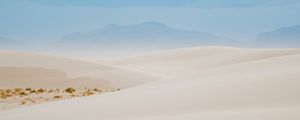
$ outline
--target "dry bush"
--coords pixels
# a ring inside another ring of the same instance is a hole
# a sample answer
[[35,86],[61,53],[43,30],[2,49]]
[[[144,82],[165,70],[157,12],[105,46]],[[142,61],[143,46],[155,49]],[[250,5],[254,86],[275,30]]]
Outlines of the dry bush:
[[48,93],[52,93],[53,91],[51,88],[48,92]]
[[92,89],[96,92],[102,92],[102,91],[96,88]]
[[55,96],[52,97],[56,99],[62,98],[62,96],[57,95]]
[[0,97],[1,99],[5,99],[13,96],[15,92],[11,90],[7,89],[8,90],[1,90],[0,93]]
[[22,91],[22,88],[15,88],[14,90],[15,92],[19,92]]
[[18,94],[21,96],[27,96],[28,94],[23,91],[22,91]]
[[41,88],[37,90],[37,93],[42,93],[46,91],[47,90],[45,90],[42,88]]
[[27,91],[31,91],[33,89],[29,88],[24,89]]
[[95,94],[89,89],[85,91],[82,93],[82,96],[89,96]]
[[63,91],[69,93],[73,93],[77,91],[73,88],[67,88]]
[[37,91],[33,89],[29,91],[31,92],[29,93],[37,93]]

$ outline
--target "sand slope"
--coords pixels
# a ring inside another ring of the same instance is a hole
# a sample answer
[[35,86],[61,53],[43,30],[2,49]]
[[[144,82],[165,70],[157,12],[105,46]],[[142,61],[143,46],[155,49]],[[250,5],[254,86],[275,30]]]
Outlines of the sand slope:
[[[160,77],[155,75],[150,74],[143,72],[136,71],[119,68],[106,65],[83,61],[51,56],[30,53],[22,52],[0,52],[0,87],[40,87],[48,87],[67,86],[71,85],[82,86],[95,86],[105,88],[125,88],[133,86],[154,80],[160,79]],[[80,83],[82,85],[77,85]],[[11,83],[9,82],[14,81]]]
[[12,110],[0,112],[0,119],[7,120],[29,119],[34,120],[45,119],[43,120],[64,119],[80,120],[85,119],[96,120],[100,119],[111,120],[194,120],[262,120],[296,120],[300,119],[299,110],[300,112],[300,66],[300,49],[247,49],[214,47],[209,48],[194,48],[177,50],[157,53],[156,54],[137,56],[111,62],[112,65],[153,72],[170,76],[169,79],[158,80],[142,85],[117,92],[82,98],[61,101]]
[[24,88],[68,88],[66,87],[82,88],[86,87],[93,88],[102,88],[102,86],[107,83],[105,81],[97,80],[91,80],[90,78],[86,77],[66,78],[65,72],[61,72],[56,70],[51,70],[43,68],[20,67],[0,67],[0,88],[3,89]]
[[252,61],[271,58],[290,55],[296,54],[300,54],[300,49],[246,49],[227,47],[200,47],[198,48],[190,48],[166,51],[143,55],[133,56],[127,58],[109,62],[111,64],[128,67],[134,68],[147,71],[151,71],[155,73],[166,74],[172,76],[187,76],[191,74],[198,74],[209,69],[217,68],[223,66]]

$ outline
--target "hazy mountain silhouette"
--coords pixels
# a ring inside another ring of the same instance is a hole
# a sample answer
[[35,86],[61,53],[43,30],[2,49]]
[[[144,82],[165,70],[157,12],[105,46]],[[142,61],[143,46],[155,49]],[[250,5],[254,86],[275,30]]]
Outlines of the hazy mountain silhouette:
[[0,36],[0,48],[4,49],[2,48],[8,49],[12,49],[20,47],[22,44],[23,43],[16,40],[11,39],[6,37]]
[[12,39],[0,36],[0,43],[3,44],[14,44],[19,43],[17,41]]
[[93,45],[99,45],[112,46],[117,45],[126,46],[133,46],[146,45],[147,47],[170,46],[177,46],[192,45],[196,46],[203,45],[212,45],[221,43],[225,42],[218,37],[208,33],[193,31],[175,29],[161,23],[155,22],[143,22],[145,23],[130,25],[115,25],[111,24],[99,29],[87,32],[82,32],[72,33],[65,36],[59,41],[65,45],[72,45],[76,44],[80,45],[84,45],[88,44]]
[[279,29],[269,32],[261,33],[257,39],[257,44],[260,44],[261,46],[282,47],[300,47],[300,25],[295,25],[297,26],[287,27],[279,28]]

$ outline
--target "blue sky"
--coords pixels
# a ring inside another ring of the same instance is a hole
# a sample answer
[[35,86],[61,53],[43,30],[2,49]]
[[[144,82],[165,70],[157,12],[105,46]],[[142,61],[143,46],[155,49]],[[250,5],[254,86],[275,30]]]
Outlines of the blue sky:
[[0,36],[26,41],[30,40],[39,42],[52,40],[56,40],[64,35],[72,32],[93,30],[108,24],[135,24],[147,21],[154,21],[161,22],[175,28],[201,31],[211,33],[223,37],[238,40],[253,40],[260,32],[270,31],[281,27],[299,25],[300,23],[300,0],[0,0]]
[[114,7],[123,7],[144,6],[155,6],[174,7],[193,7],[204,8],[235,7],[239,8],[243,7],[262,6],[287,5],[292,4],[299,2],[299,0],[26,0],[24,1],[29,1],[39,3],[50,5],[65,6],[93,6]]

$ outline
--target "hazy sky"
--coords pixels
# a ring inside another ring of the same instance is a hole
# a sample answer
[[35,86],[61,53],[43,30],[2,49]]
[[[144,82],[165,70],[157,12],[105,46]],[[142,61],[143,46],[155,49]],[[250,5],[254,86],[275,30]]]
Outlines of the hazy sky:
[[26,41],[29,40],[41,41],[56,40],[67,34],[72,32],[93,30],[108,24],[135,24],[147,21],[154,21],[163,23],[175,28],[182,29],[194,30],[211,33],[223,37],[238,40],[249,40],[254,39],[259,33],[276,29],[280,27],[291,26],[300,24],[300,0],[0,0],[0,36]]

